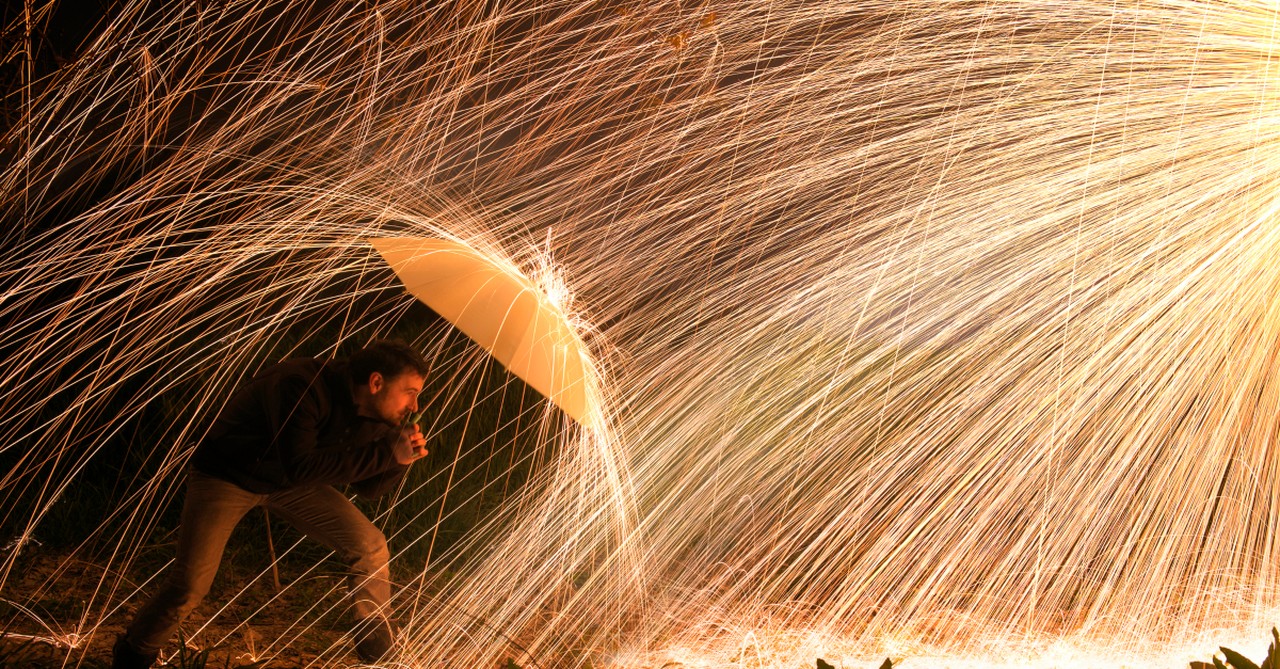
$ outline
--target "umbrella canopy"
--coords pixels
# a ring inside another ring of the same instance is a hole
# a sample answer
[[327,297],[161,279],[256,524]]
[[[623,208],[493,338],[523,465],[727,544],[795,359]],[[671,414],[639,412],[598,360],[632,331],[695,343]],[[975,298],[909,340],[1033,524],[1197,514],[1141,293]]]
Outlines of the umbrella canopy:
[[552,401],[575,420],[584,425],[590,408],[585,376],[589,359],[584,345],[564,315],[531,280],[513,266],[503,266],[469,246],[449,239],[403,238],[371,238],[371,244],[394,271],[409,292],[488,351],[502,365]]

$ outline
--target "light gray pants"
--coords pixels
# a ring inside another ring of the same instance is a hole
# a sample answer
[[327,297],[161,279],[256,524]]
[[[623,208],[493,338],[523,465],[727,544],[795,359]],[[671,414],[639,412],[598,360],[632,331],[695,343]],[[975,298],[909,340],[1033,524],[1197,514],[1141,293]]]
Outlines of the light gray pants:
[[142,653],[156,653],[171,638],[184,618],[196,607],[208,592],[233,529],[250,510],[260,505],[282,518],[309,537],[332,549],[349,568],[348,587],[357,619],[368,620],[384,614],[390,598],[389,551],[383,533],[357,509],[346,496],[329,486],[302,487],[271,494],[252,493],[228,482],[192,470],[188,472],[187,490],[179,532],[176,559],[170,567],[166,582],[139,611],[126,633],[129,644]]

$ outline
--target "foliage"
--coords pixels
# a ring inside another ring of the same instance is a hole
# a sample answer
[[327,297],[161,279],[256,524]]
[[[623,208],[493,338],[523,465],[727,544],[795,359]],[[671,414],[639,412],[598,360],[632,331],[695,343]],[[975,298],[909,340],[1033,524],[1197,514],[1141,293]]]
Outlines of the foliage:
[[1196,661],[1191,663],[1191,669],[1245,669],[1277,669],[1277,650],[1280,646],[1280,632],[1273,626],[1272,633],[1272,641],[1269,645],[1267,654],[1261,664],[1256,664],[1238,652],[1225,647],[1219,647],[1226,661],[1215,656],[1212,659],[1212,663]]
[[[179,629],[179,640],[177,653],[162,665],[164,669],[209,669],[208,663],[210,655],[217,647],[213,646],[194,651],[188,647],[185,639]],[[229,655],[223,665],[222,669],[260,669],[266,666],[267,661],[263,660],[245,664],[232,665],[232,660]]]
[[[816,662],[817,669],[835,669],[835,667],[821,658],[818,658]],[[886,658],[882,664],[881,664],[879,669],[892,669],[893,665],[890,658]]]

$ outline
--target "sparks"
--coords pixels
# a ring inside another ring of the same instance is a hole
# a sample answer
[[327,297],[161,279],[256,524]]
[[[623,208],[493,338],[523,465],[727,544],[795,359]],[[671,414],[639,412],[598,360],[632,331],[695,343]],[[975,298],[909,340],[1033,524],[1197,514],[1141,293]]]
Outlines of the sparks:
[[[401,595],[408,666],[497,666],[514,655],[542,666],[811,666],[816,653],[874,667],[885,652],[932,666],[996,666],[1033,656],[1045,666],[1153,666],[1206,657],[1220,644],[1264,642],[1280,603],[1280,468],[1276,438],[1280,407],[1280,62],[1280,7],[1260,0],[1014,1],[475,2],[304,3],[234,0],[223,3],[129,3],[57,72],[23,79],[0,167],[0,202],[9,231],[0,264],[0,488],[5,530],[0,592],[23,607],[60,586],[65,568],[18,593],[24,557],[94,466],[126,450],[156,475],[121,484],[104,523],[75,553],[100,566],[96,587],[58,638],[87,639],[148,585],[126,578],[180,482],[188,445],[239,378],[321,336],[332,348],[395,330],[412,309],[362,239],[414,235],[465,239],[531,272],[550,302],[571,311],[591,347],[598,415],[582,430],[510,384],[497,393],[537,468],[449,550],[435,551]],[[460,455],[436,480],[400,492],[397,509],[419,509],[467,455],[517,439],[467,413],[433,427]],[[392,544],[435,547],[444,511],[412,514]],[[249,654],[271,659],[327,613],[319,606]],[[442,373],[461,383],[491,369],[481,355],[440,356]],[[515,459],[483,461],[488,485],[505,490]],[[452,352],[442,329],[428,329],[415,340],[426,351]],[[178,401],[177,422],[157,425],[163,404]],[[27,62],[30,44],[18,44],[5,62]],[[480,402],[445,389],[440,402]],[[337,646],[316,664],[344,661]]]

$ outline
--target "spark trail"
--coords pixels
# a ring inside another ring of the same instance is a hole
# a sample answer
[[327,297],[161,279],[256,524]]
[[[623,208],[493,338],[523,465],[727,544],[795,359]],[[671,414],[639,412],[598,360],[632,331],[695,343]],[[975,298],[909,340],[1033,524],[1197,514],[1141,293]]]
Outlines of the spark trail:
[[[376,6],[229,2],[121,10],[70,64],[14,93],[24,115],[8,132],[0,198],[9,235],[0,269],[0,443],[7,467],[0,490],[18,539],[0,571],[0,585],[101,445],[178,391],[190,410],[154,440],[161,476],[133,483],[91,545],[116,547],[109,564],[127,567],[180,483],[185,443],[239,377],[319,332],[357,341],[392,329],[410,306],[362,240],[371,236],[444,235],[467,240],[569,289],[601,364],[605,434],[577,431],[531,401],[542,468],[467,541],[497,541],[482,559],[462,550],[437,557],[422,573],[456,572],[441,590],[409,589],[400,603],[413,614],[410,661],[489,666],[509,651],[476,621],[516,638],[536,657],[592,657],[644,664],[690,648],[685,664],[746,664],[791,666],[771,640],[801,639],[793,646],[995,658],[1069,642],[1127,653],[1235,632],[1260,637],[1277,616],[1279,278],[1277,5],[1270,2],[929,2],[541,3],[381,3]],[[82,637],[134,593],[122,580],[107,577],[72,631]],[[448,364],[467,374],[486,363],[473,355]],[[447,336],[436,328],[418,339],[430,351]]]

